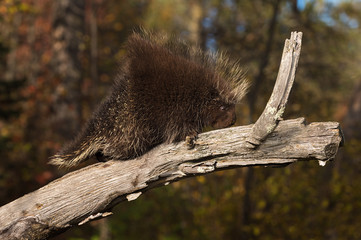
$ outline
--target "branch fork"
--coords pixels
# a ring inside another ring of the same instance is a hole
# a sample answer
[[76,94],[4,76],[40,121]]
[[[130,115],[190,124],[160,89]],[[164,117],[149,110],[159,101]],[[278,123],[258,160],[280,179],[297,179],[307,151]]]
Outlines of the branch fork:
[[262,141],[264,141],[270,133],[272,133],[277,126],[279,121],[282,120],[282,116],[285,110],[289,95],[294,82],[296,69],[298,64],[301,48],[302,32],[292,32],[290,39],[286,39],[283,51],[281,63],[275,85],[271,96],[263,112],[254,125],[249,136],[246,141],[249,148],[254,148],[260,145]]

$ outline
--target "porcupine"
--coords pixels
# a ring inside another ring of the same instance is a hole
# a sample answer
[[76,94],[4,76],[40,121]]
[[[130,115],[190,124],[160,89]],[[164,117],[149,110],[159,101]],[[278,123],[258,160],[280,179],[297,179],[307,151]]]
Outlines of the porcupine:
[[163,35],[144,32],[131,34],[125,45],[126,53],[114,82],[111,92],[93,114],[77,137],[57,154],[51,157],[50,163],[62,167],[72,167],[95,155],[100,160],[126,160],[138,157],[161,143],[170,143],[185,140],[188,135],[192,140],[200,133],[205,126],[212,126],[216,128],[227,127],[234,124],[236,118],[235,109],[235,103],[239,102],[247,91],[248,82],[245,78],[242,70],[236,62],[229,59],[222,53],[203,52],[199,48],[191,47],[181,40]]

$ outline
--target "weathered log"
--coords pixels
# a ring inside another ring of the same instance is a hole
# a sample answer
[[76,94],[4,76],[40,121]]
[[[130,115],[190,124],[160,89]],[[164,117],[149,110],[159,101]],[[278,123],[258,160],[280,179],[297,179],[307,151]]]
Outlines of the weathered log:
[[134,200],[142,193],[151,188],[164,185],[184,178],[229,168],[259,165],[267,166],[281,164],[287,164],[302,160],[314,160],[327,161],[334,157],[342,140],[342,136],[338,123],[333,122],[305,124],[304,119],[281,121],[273,133],[257,149],[249,149],[245,141],[253,125],[218,130],[201,134],[193,150],[189,150],[187,145],[183,142],[169,145],[161,145],[139,158],[127,161],[111,161],[104,163],[98,163],[70,173],[52,182],[38,190],[22,197],[0,208],[0,239],[15,239],[27,236],[26,239],[41,239],[48,234],[53,234],[72,226],[82,224],[92,219],[109,215],[108,211],[116,204],[125,200]]
[[0,239],[45,239],[61,232],[74,225],[80,225],[97,218],[108,216],[112,207],[122,201],[129,200],[134,200],[147,190],[189,177],[213,172],[230,168],[261,165],[267,166],[288,164],[303,160],[317,160],[322,163],[334,158],[343,140],[342,134],[338,123],[332,122],[314,123],[307,125],[303,118],[284,121],[280,121],[291,89],[301,46],[301,33],[292,33],[291,40],[286,41],[285,49],[281,62],[280,72],[271,99],[265,110],[255,125],[236,127],[209,132],[200,134],[193,149],[183,142],[177,144],[161,145],[142,156],[133,160],[123,161],[111,161],[104,163],[98,163],[70,173],[33,192],[26,195],[0,208]]

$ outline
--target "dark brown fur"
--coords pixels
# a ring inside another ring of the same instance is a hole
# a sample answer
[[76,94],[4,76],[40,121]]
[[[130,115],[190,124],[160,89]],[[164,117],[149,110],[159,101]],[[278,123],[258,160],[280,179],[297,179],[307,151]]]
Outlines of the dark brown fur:
[[242,98],[246,91],[247,84],[241,71],[235,63],[228,60],[222,55],[214,55],[202,52],[198,49],[190,48],[181,41],[168,38],[163,36],[144,33],[135,33],[129,38],[126,46],[127,52],[111,93],[101,105],[75,140],[50,160],[52,164],[71,167],[95,155],[99,158],[106,160],[114,159],[123,160],[134,158],[143,154],[155,146],[164,142],[169,143],[183,140],[188,136],[195,136],[200,133],[203,127],[210,125],[218,128],[231,126],[235,120],[235,109],[234,104]]

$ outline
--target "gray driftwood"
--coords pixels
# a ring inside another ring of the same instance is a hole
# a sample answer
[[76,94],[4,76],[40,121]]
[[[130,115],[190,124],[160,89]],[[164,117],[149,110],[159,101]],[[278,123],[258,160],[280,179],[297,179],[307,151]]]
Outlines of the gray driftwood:
[[288,62],[283,69],[289,73],[279,75],[275,88],[280,96],[276,96],[279,103],[271,106],[276,108],[276,114],[263,116],[266,120],[262,123],[258,122],[254,125],[229,128],[200,134],[193,149],[183,142],[177,144],[161,145],[137,159],[125,161],[111,161],[104,163],[98,163],[70,173],[33,192],[26,195],[0,208],[0,239],[45,239],[57,234],[75,225],[81,225],[94,219],[109,216],[112,207],[122,201],[129,201],[137,199],[144,192],[152,188],[166,185],[184,178],[213,172],[230,168],[260,165],[268,166],[289,164],[301,160],[317,160],[322,163],[334,158],[340,145],[343,140],[339,124],[334,122],[329,122],[306,124],[303,118],[284,121],[280,121],[292,84],[299,54],[294,54],[296,48],[300,48],[301,40],[301,33],[293,33],[291,39],[286,44],[282,60]]
[[30,239],[41,239],[46,235],[74,225],[79,225],[95,218],[107,216],[112,206],[123,200],[134,200],[146,190],[188,177],[212,172],[224,169],[243,166],[288,164],[301,160],[312,160],[327,161],[334,157],[342,140],[338,123],[333,122],[305,124],[304,119],[282,121],[270,136],[255,150],[247,148],[245,141],[253,125],[224,129],[201,134],[194,149],[189,150],[187,145],[183,143],[159,146],[143,156],[134,160],[124,161],[112,161],[104,163],[98,163],[68,174],[36,191],[26,195],[0,208],[0,239],[16,239],[16,237],[26,236]]
[[296,69],[297,67],[301,49],[302,32],[292,32],[290,40],[286,38],[278,74],[274,88],[271,96],[263,112],[254,125],[246,141],[248,143],[250,148],[257,147],[274,130],[281,118],[285,110],[289,95],[294,82]]

